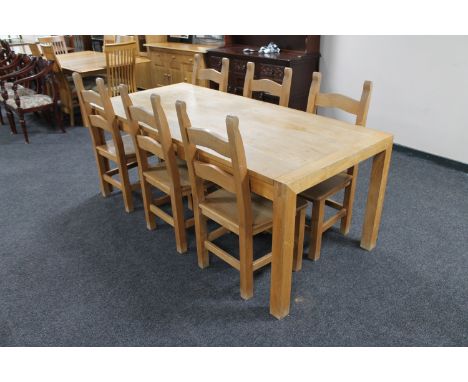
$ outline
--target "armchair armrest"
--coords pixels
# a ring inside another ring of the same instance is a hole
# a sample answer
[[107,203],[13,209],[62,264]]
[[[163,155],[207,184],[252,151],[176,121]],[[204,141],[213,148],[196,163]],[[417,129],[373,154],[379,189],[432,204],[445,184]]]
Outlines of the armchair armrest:
[[34,66],[34,61],[31,61],[31,63],[17,71],[11,72],[7,74],[0,76],[0,81],[3,81],[19,77],[25,74],[28,74]]

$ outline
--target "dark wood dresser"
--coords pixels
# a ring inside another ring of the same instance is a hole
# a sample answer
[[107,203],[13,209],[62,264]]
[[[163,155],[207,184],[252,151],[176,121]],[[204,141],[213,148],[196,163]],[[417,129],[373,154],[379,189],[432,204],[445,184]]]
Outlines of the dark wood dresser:
[[[242,95],[247,62],[255,62],[255,79],[267,78],[282,83],[284,67],[291,67],[293,71],[289,107],[302,110],[306,109],[308,94],[312,78],[312,73],[319,70],[320,46],[320,36],[277,36],[273,35],[265,36],[254,35],[250,36],[244,35],[240,36],[225,36],[225,46],[208,50],[205,57],[207,67],[220,70],[222,57],[226,57],[230,59],[228,92]],[[257,53],[260,47],[268,44],[270,41],[277,44],[281,50],[279,54],[267,54]],[[268,102],[278,103],[278,98],[264,93],[253,93],[254,98],[261,99]],[[243,53],[244,48],[254,48],[256,53]]]

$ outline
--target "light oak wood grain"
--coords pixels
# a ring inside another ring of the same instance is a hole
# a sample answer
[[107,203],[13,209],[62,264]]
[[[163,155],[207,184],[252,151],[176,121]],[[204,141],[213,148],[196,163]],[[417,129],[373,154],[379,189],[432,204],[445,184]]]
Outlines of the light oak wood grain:
[[192,76],[192,84],[197,85],[201,79],[203,81],[211,81],[217,83],[220,91],[227,92],[228,83],[229,65],[229,59],[225,58],[222,59],[221,73],[214,69],[202,69],[201,60],[204,60],[200,54],[194,54],[194,64]]
[[[350,228],[353,209],[354,197],[357,180],[358,170],[358,165],[356,164],[345,171],[340,173],[313,187],[301,193],[301,196],[313,203],[312,220],[310,226],[310,236],[309,259],[318,260],[320,256],[321,242],[321,237],[323,233],[341,219],[340,231],[345,235],[349,232]],[[334,108],[342,110],[356,116],[356,125],[365,126],[369,107],[372,89],[372,82],[368,81],[364,82],[360,100],[356,100],[347,96],[336,93],[320,93],[321,79],[321,73],[314,72],[310,89],[308,103],[307,111],[315,114],[317,111],[317,107],[326,108]],[[343,189],[345,190],[344,195],[342,206],[328,198]],[[338,212],[326,221],[324,221],[325,209],[326,204],[338,210]]]
[[[253,257],[253,236],[263,231],[271,229],[273,223],[272,203],[266,199],[251,195],[250,184],[242,138],[239,131],[239,121],[236,116],[226,116],[226,127],[228,138],[224,139],[217,134],[205,129],[199,129],[192,126],[186,111],[186,104],[181,101],[177,101],[176,106],[184,148],[188,158],[188,165],[193,194],[193,206],[196,211],[195,218],[195,224],[197,228],[197,238],[198,260],[201,267],[206,267],[208,263],[207,252],[211,252],[235,268],[240,272],[240,293],[242,298],[247,299],[253,297],[253,272],[271,262],[272,254],[268,253],[254,262]],[[239,239],[239,259],[235,258],[211,241],[213,237],[218,238],[217,232],[207,233],[206,221],[205,217],[213,220],[228,230],[238,235]],[[207,148],[229,159],[231,163],[229,172],[200,158],[197,152],[201,148]],[[203,181],[209,181],[222,188],[207,194],[202,186]],[[305,217],[305,202],[298,206],[298,215],[302,220],[298,223],[298,228],[303,228]],[[301,234],[297,232],[298,243],[296,248],[298,253],[302,254],[302,247],[303,243]]]
[[[106,58],[104,52],[84,51],[79,52],[76,52],[59,55],[58,54],[57,59],[62,69],[70,73],[76,72],[80,74],[85,75],[100,73],[105,73],[106,67]],[[137,66],[140,64],[144,64],[150,62],[149,58],[137,56],[135,61]]]
[[[112,104],[106,87],[103,80],[99,77],[96,81],[98,92],[90,90],[85,90],[81,75],[77,73],[73,73],[73,79],[78,97],[84,125],[89,129],[97,166],[101,192],[104,197],[110,196],[113,187],[122,191],[123,200],[126,212],[133,212],[132,185],[129,178],[128,170],[137,165],[134,146],[130,136],[127,135],[122,138],[119,128],[119,123],[116,118]],[[104,132],[110,133],[112,139],[106,141]],[[109,161],[116,163],[117,167],[111,170]],[[112,178],[114,175],[118,175],[119,179]]]
[[[270,312],[277,318],[283,318],[289,311],[294,244],[295,211],[296,195],[305,190],[354,166],[363,160],[376,156],[381,159],[383,151],[385,160],[376,160],[366,211],[366,222],[363,232],[362,246],[370,250],[376,243],[393,140],[391,134],[272,104],[189,84],[182,83],[130,94],[133,104],[151,111],[150,95],[154,93],[161,96],[161,104],[166,114],[173,141],[179,154],[187,159],[188,154],[184,152],[175,105],[177,100],[185,101],[193,127],[208,129],[227,139],[225,124],[226,115],[236,115],[240,121],[239,128],[244,147],[251,191],[273,201],[274,211],[272,261],[272,280],[270,296]],[[201,149],[199,155],[208,162],[228,171],[229,163],[223,156],[210,149]],[[123,121],[127,121],[120,97],[112,99],[116,116]],[[208,237],[206,233],[197,231],[197,236]],[[282,242],[289,243],[283,247]]]
[[[121,85],[119,90],[126,113],[129,126],[131,130],[135,146],[139,169],[139,174],[144,203],[145,215],[148,230],[156,228],[155,216],[160,217],[174,228],[177,252],[184,254],[187,250],[186,227],[187,227],[182,200],[184,196],[189,198],[191,191],[186,165],[180,164],[177,160],[165,114],[161,106],[160,95],[151,95],[152,112],[148,112],[139,107],[133,105],[128,95],[129,89],[127,85]],[[166,214],[151,197],[151,187],[155,187],[168,195],[172,210],[172,215]],[[155,166],[149,165],[148,158],[152,154],[164,162]]]
[[283,83],[279,84],[273,80],[265,79],[254,80],[255,64],[252,62],[247,62],[247,69],[244,83],[243,94],[244,97],[252,98],[252,92],[264,92],[279,97],[279,105],[287,107],[289,103],[290,91],[292,79],[292,69],[288,67],[284,68]]

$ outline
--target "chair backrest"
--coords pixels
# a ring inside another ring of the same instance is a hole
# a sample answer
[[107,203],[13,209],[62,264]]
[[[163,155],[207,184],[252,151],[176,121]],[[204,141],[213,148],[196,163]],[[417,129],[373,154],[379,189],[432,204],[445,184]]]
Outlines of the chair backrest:
[[292,69],[285,66],[282,84],[279,84],[273,80],[265,79],[254,80],[255,64],[252,62],[248,62],[243,91],[243,96],[245,97],[252,98],[252,92],[259,91],[268,93],[273,95],[279,97],[279,105],[287,107],[289,103],[290,92],[292,77]]
[[52,44],[48,43],[42,43],[41,42],[40,47],[43,53],[43,56],[48,60],[53,61],[56,63],[55,67],[55,71],[58,72],[60,71],[60,67],[59,67],[54,49]]
[[[205,190],[203,184],[203,180],[211,181],[227,191],[236,195],[239,220],[239,225],[248,229],[252,228],[252,218],[250,185],[243,142],[238,127],[239,122],[237,117],[227,115],[226,122],[228,140],[215,133],[205,129],[193,128],[186,111],[186,104],[182,101],[176,101],[176,109],[187,163],[194,201],[196,205],[205,199]],[[204,158],[197,146],[210,149],[229,160],[224,168],[207,162]]]
[[33,43],[29,43],[28,46],[30,50],[32,56],[39,57],[42,55],[40,50],[37,44]]
[[220,91],[227,92],[228,83],[229,65],[229,59],[225,58],[222,59],[221,72],[214,69],[201,69],[201,62],[202,58],[200,54],[194,54],[194,61],[192,83],[193,85],[197,85],[199,80],[207,80],[212,81],[218,84]]
[[136,83],[136,75],[135,68],[136,62],[137,46],[136,42],[126,42],[128,43],[109,44],[104,46],[104,52],[106,57],[107,77],[107,83],[110,95],[115,96],[119,94],[119,84],[126,84],[129,88],[129,92],[134,92],[137,90]]
[[5,40],[4,39],[0,39],[0,44],[3,49],[6,55],[7,54],[11,54],[9,53],[13,52],[11,48],[9,43]]
[[97,78],[96,81],[98,92],[91,90],[85,90],[82,78],[80,74],[76,72],[72,75],[77,93],[83,120],[83,124],[90,129],[94,147],[105,144],[105,139],[104,132],[110,133],[116,149],[116,155],[122,159],[125,154],[123,144],[114,110],[106,87],[102,78]]
[[33,58],[35,65],[34,70],[36,74],[30,77],[35,79],[31,82],[26,82],[22,84],[27,87],[35,90],[37,94],[46,94],[50,96],[55,102],[58,98],[57,79],[54,72],[54,68],[55,62],[40,57],[38,58]]
[[64,36],[50,36],[46,37],[42,37],[38,38],[38,41],[43,44],[51,44],[53,47],[54,52],[56,55],[69,53],[68,52],[68,50]]
[[135,38],[135,36],[129,35],[116,35],[115,40],[116,43],[121,43],[132,42],[136,41]]
[[54,71],[57,81],[59,94],[62,101],[66,104],[71,104],[72,102],[71,88],[66,76],[62,71],[53,48],[53,44],[42,44],[41,42],[40,46],[44,56],[48,60],[54,62]]
[[159,95],[153,93],[150,97],[153,112],[149,112],[140,107],[134,106],[129,96],[129,89],[127,85],[120,85],[120,92],[130,131],[133,138],[140,170],[145,171],[149,168],[148,157],[149,153],[165,161],[166,166],[171,182],[171,186],[176,190],[180,188],[180,176],[177,164],[175,151],[167,119],[161,104],[161,99]]
[[317,107],[332,108],[337,108],[356,116],[356,125],[366,126],[366,124],[372,89],[372,81],[364,81],[361,97],[359,101],[338,93],[320,93],[321,77],[321,73],[317,72],[314,72],[308,98],[307,111],[316,114],[317,110]]
[[103,41],[104,45],[111,44],[117,43],[116,42],[116,36],[114,35],[104,35],[103,37]]

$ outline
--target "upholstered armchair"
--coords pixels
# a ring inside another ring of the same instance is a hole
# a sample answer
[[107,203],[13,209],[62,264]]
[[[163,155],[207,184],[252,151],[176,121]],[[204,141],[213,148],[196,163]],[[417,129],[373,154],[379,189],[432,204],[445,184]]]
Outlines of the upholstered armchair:
[[[57,126],[65,133],[63,126],[62,117],[60,106],[57,82],[54,73],[54,62],[46,60],[42,58],[37,58],[35,62],[35,74],[14,81],[11,89],[13,93],[6,91],[2,91],[2,95],[8,118],[11,125],[12,131],[16,130],[15,124],[14,113],[18,116],[24,136],[25,142],[29,144],[29,140],[24,116],[28,113],[41,111],[42,112],[52,112],[55,116]],[[26,88],[34,90],[34,94],[24,94],[23,90],[21,90]]]

